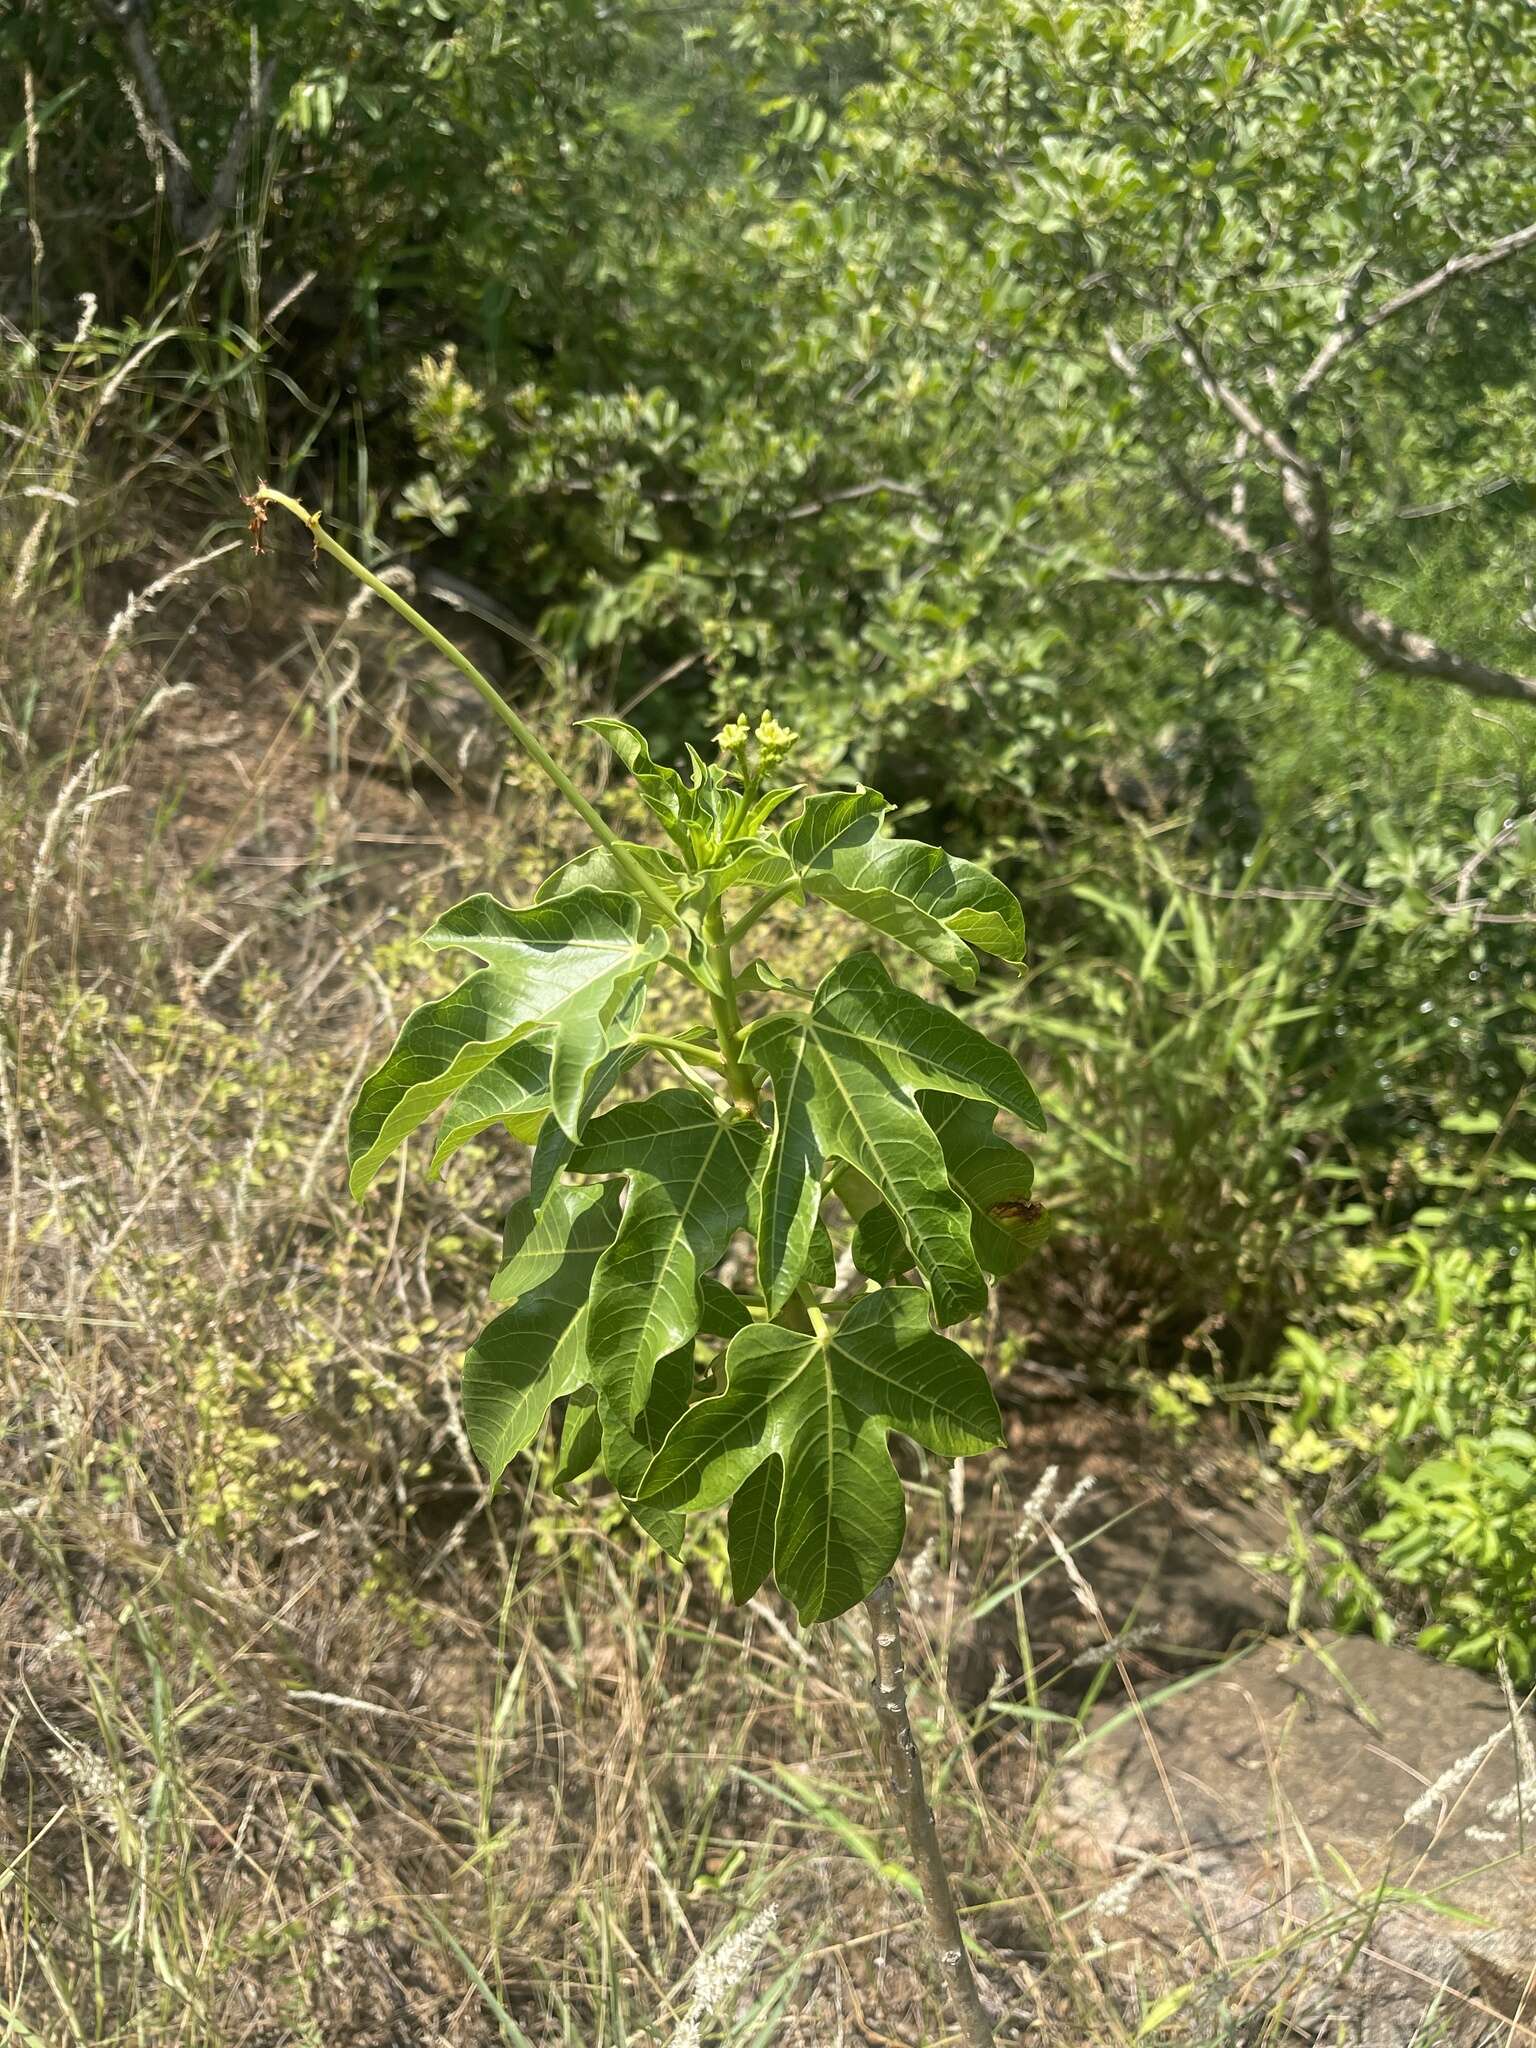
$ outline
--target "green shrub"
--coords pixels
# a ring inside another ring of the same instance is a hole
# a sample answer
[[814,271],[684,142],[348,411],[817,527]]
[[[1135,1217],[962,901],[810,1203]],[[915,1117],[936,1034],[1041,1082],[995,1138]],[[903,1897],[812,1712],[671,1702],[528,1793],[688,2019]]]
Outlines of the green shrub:
[[[1275,1363],[1276,1392],[1286,1404],[1270,1432],[1286,1469],[1327,1477],[1346,1528],[1367,1520],[1362,1537],[1375,1555],[1366,1564],[1385,1593],[1425,1622],[1417,1640],[1458,1663],[1487,1668],[1502,1660],[1521,1683],[1536,1673],[1536,1437],[1529,1426],[1536,1397],[1536,1240],[1476,1248],[1432,1227],[1345,1252],[1327,1296],[1324,1332],[1293,1328]],[[1510,1226],[1528,1229],[1535,1213],[1527,1192],[1536,1172],[1518,1161],[1504,1168],[1521,1176],[1501,1203]],[[1364,1619],[1357,1588],[1335,1580],[1327,1589],[1342,1599],[1345,1621]]]

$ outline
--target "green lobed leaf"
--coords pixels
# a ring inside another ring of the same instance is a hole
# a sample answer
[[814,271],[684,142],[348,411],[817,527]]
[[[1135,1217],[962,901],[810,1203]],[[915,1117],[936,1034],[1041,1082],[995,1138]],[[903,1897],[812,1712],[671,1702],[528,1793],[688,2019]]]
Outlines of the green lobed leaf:
[[1045,1122],[1036,1094],[1014,1056],[949,1010],[895,984],[876,954],[861,951],[840,964],[820,984],[813,1004],[826,1029],[836,1029],[878,1045],[895,1070],[915,1087],[957,1094],[1011,1113],[1031,1129],[1044,1132]]
[[589,1386],[576,1390],[567,1398],[553,1480],[556,1486],[568,1485],[592,1471],[601,1456],[602,1436],[595,1389]]
[[[1034,1170],[1029,1156],[994,1132],[995,1110],[960,1097],[922,1090],[917,1104],[941,1144],[950,1183],[970,1204],[972,1245],[984,1273],[998,1279],[1016,1270],[1045,1233],[1044,1211],[1031,1198]],[[882,1202],[860,1214],[851,1247],[855,1265],[868,1277],[885,1284],[911,1269],[914,1261],[892,1210]]]
[[[539,1132],[530,1169],[529,1202],[535,1211],[565,1168],[578,1143],[552,1119],[547,1119]],[[588,1120],[621,1077],[648,1055],[648,1047],[620,1042],[600,1061],[590,1077],[581,1105],[579,1125],[584,1130]],[[627,1030],[625,1010],[616,1021],[615,1030]],[[513,1217],[509,1212],[506,1231],[509,1236]],[[637,991],[643,1001],[644,990]]]
[[996,1279],[1014,1272],[1041,1240],[1047,1228],[1041,1206],[1032,1199],[1035,1166],[1029,1155],[995,1132],[995,1111],[967,1099],[923,1090],[918,1104],[940,1140],[952,1184],[972,1207],[972,1243],[984,1271]]
[[[508,1049],[457,1092],[440,1126],[430,1170],[436,1174],[459,1147],[492,1125],[503,1124],[514,1138],[525,1143],[541,1142],[535,1160],[534,1189],[536,1199],[549,1184],[573,1141],[548,1121],[550,1053],[541,1039],[531,1039]],[[646,1056],[646,1048],[627,1042],[645,1004],[646,984],[637,981],[609,1026],[610,1039],[618,1041],[591,1071],[577,1121],[582,1125],[625,1071]],[[550,1130],[557,1134],[564,1151],[545,1141]]]
[[829,1159],[857,1168],[894,1212],[932,1295],[939,1322],[956,1322],[984,1307],[987,1285],[972,1248],[969,1207],[951,1187],[940,1142],[918,1108],[915,1090],[924,1085],[1003,1107],[1034,1123],[1042,1121],[1032,1090],[1012,1057],[945,1010],[896,988],[875,956],[863,953],[837,967],[821,984],[808,1015],[777,1015],[748,1028],[746,1049],[767,1070],[774,1090],[774,1136],[754,1192],[754,1216],[762,1284],[773,1314],[790,1298],[808,1271],[820,1202],[822,1170]]
[[689,1090],[666,1090],[642,1102],[623,1104],[595,1118],[568,1162],[571,1172],[630,1175],[630,1194],[617,1238],[595,1274],[590,1326],[592,1347],[610,1374],[628,1384],[627,1415],[636,1417],[647,1401],[657,1360],[694,1337],[699,1325],[699,1280],[723,1255],[731,1234],[745,1223],[749,1191],[767,1134],[753,1118],[721,1117],[707,1099]]
[[663,1547],[675,1552],[682,1541],[683,1516],[673,1508],[632,1498],[653,1454],[686,1407],[694,1384],[692,1343],[657,1362],[651,1398],[634,1424],[626,1414],[627,1378],[589,1344],[594,1268],[615,1238],[621,1214],[621,1188],[615,1183],[582,1186],[564,1183],[551,1189],[493,1284],[492,1298],[513,1303],[487,1327],[465,1360],[463,1407],[471,1444],[496,1480],[508,1462],[531,1444],[552,1401],[568,1395],[554,1478],[562,1485],[600,1466],[640,1525]]
[[348,1125],[349,1184],[354,1195],[362,1195],[389,1154],[436,1109],[510,1048],[536,1035],[550,1042],[550,1100],[557,1120],[569,1131],[579,1131],[580,1105],[590,1072],[609,1048],[609,1032],[635,990],[643,988],[667,944],[662,933],[644,930],[639,908],[632,900],[584,888],[554,903],[514,911],[481,894],[445,913],[425,936],[433,946],[464,946],[491,963],[447,996],[412,1013],[383,1065],[364,1082]]
[[464,1360],[462,1399],[468,1439],[494,1484],[510,1461],[534,1440],[552,1401],[584,1384],[589,1375],[585,1330],[595,1267],[618,1230],[621,1192],[616,1184],[552,1189],[538,1223],[542,1236],[520,1272],[525,1291],[486,1327]]
[[459,1089],[439,1129],[428,1172],[435,1176],[458,1149],[488,1128],[501,1124],[516,1141],[532,1144],[550,1111],[550,1049],[547,1043],[526,1039],[507,1048]]
[[688,1406],[694,1388],[694,1347],[691,1341],[656,1362],[650,1394],[640,1414],[631,1422],[627,1412],[629,1384],[626,1374],[601,1352],[593,1355],[592,1366],[600,1436],[600,1465],[635,1520],[663,1549],[675,1555],[681,1550],[685,1515],[671,1506],[636,1497],[652,1458]]
[[829,792],[809,797],[800,815],[782,830],[781,842],[802,886],[922,957],[959,985],[970,988],[978,977],[977,946],[1015,965],[1023,959],[1025,939],[1022,911],[1012,893],[988,871],[923,842],[881,835],[880,824],[889,804],[875,792],[864,790],[848,793]]
[[836,1283],[836,1253],[831,1236],[819,1215],[810,1234],[804,1279],[813,1287],[824,1290],[833,1288]]
[[599,734],[630,772],[641,797],[673,840],[684,847],[689,843],[688,826],[694,815],[694,794],[685,781],[673,768],[656,762],[642,733],[618,718],[602,716],[580,720],[582,726]]
[[782,1465],[778,1457],[768,1457],[740,1484],[730,1501],[727,1526],[727,1549],[733,1604],[743,1605],[758,1592],[772,1571],[775,1527],[782,1490]]
[[892,1209],[885,1202],[878,1202],[858,1219],[851,1242],[851,1254],[858,1271],[881,1285],[888,1285],[911,1272],[915,1262]]
[[733,1586],[751,1587],[767,1552],[764,1524],[771,1514],[773,1570],[779,1586],[807,1623],[835,1616],[864,1597],[895,1561],[906,1521],[902,1487],[890,1461],[886,1437],[895,1429],[947,1457],[976,1453],[1001,1441],[1000,1419],[991,1387],[977,1362],[930,1328],[922,1290],[884,1289],[853,1304],[839,1326],[822,1336],[758,1324],[734,1337],[725,1356],[726,1390],[691,1406],[672,1429],[643,1479],[641,1497],[686,1510],[718,1506],[774,1460],[782,1470],[780,1497],[773,1503],[771,1481],[759,1480],[749,1493],[732,1555]]
[[714,1278],[706,1276],[701,1283],[701,1308],[700,1335],[727,1339],[749,1325],[753,1319],[748,1305],[730,1289]]
[[[544,879],[535,893],[535,903],[552,902],[589,886],[605,893],[634,897],[647,924],[661,923],[660,915],[651,899],[638,894],[633,880],[607,844],[598,844],[560,866]],[[687,876],[682,862],[665,850],[640,842],[620,841],[623,850],[676,909]]]

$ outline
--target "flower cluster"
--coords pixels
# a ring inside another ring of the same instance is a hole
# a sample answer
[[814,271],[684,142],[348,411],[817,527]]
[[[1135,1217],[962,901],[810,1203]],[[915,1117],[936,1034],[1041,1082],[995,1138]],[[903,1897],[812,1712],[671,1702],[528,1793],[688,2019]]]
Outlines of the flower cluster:
[[741,714],[726,724],[716,736],[716,744],[722,756],[745,774],[748,750],[755,736],[759,774],[772,772],[792,753],[800,738],[799,733],[781,724],[770,710],[763,710],[754,734],[745,714]]

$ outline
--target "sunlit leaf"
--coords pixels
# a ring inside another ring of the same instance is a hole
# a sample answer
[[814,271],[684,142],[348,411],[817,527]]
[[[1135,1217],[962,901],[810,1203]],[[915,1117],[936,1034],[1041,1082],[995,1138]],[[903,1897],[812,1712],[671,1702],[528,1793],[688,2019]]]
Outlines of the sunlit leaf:
[[469,949],[490,963],[449,995],[419,1009],[408,1019],[384,1064],[363,1083],[347,1131],[352,1194],[363,1193],[388,1155],[456,1091],[513,1046],[538,1034],[550,1043],[550,1098],[555,1119],[574,1134],[588,1077],[609,1046],[609,1029],[634,988],[646,980],[667,947],[663,933],[646,930],[634,900],[584,889],[550,903],[514,911],[481,894],[445,913],[427,934],[428,944]]
[[688,1090],[667,1090],[640,1102],[619,1105],[594,1119],[568,1164],[574,1173],[630,1175],[630,1191],[617,1239],[595,1274],[591,1319],[592,1344],[614,1379],[628,1381],[628,1416],[637,1416],[648,1398],[656,1361],[696,1335],[699,1316],[699,1281],[724,1253],[732,1233],[746,1222],[748,1192],[767,1134],[756,1120],[721,1116],[706,1099]]
[[937,1088],[1007,1109],[1038,1125],[1039,1107],[1016,1061],[947,1011],[895,987],[874,955],[860,954],[833,971],[822,984],[807,1016],[774,1016],[748,1030],[747,1047],[773,1080],[775,1119],[773,1141],[757,1185],[754,1209],[762,1285],[775,1313],[789,1299],[806,1274],[819,1209],[822,1171],[829,1158],[858,1169],[894,1212],[932,1294],[939,1322],[955,1322],[984,1306],[986,1285],[972,1249],[969,1206],[951,1187],[941,1145],[916,1103],[918,1087]]
[[526,1285],[513,1304],[488,1325],[465,1358],[462,1389],[465,1424],[471,1445],[495,1482],[510,1461],[534,1440],[552,1401],[584,1384],[589,1374],[586,1340],[587,1307],[596,1263],[617,1231],[620,1207],[617,1185],[565,1186],[552,1190],[540,1221],[540,1234],[518,1276]]
[[1022,912],[1011,892],[983,868],[919,841],[884,836],[879,829],[888,804],[873,791],[815,794],[782,833],[781,842],[803,887],[911,950],[962,986],[974,985],[978,969],[974,946],[1017,964],[1023,957],[1025,936]]
[[[950,1182],[971,1207],[971,1241],[980,1266],[989,1277],[1000,1278],[1014,1271],[1046,1234],[1048,1226],[1041,1206],[1031,1199],[1035,1169],[1028,1155],[995,1133],[995,1110],[958,1096],[922,1090],[917,1097],[919,1108],[940,1142]],[[915,1262],[891,1209],[881,1202],[859,1216],[851,1249],[858,1270],[883,1284],[910,1270]]]
[[[726,1501],[770,1460],[781,1468],[782,1488],[773,1517],[773,1569],[778,1585],[807,1623],[837,1615],[865,1596],[896,1560],[905,1524],[904,1496],[887,1448],[888,1432],[898,1430],[945,1457],[978,1453],[1001,1440],[1000,1416],[985,1374],[972,1358],[928,1326],[926,1297],[920,1289],[885,1289],[854,1303],[838,1327],[822,1337],[776,1325],[754,1325],[733,1339],[725,1357],[725,1392],[694,1404],[673,1428],[642,1481],[642,1496],[679,1509],[703,1509]],[[763,1524],[770,1513],[770,1481],[757,1482],[735,1543],[742,1584],[750,1585],[766,1553]]]

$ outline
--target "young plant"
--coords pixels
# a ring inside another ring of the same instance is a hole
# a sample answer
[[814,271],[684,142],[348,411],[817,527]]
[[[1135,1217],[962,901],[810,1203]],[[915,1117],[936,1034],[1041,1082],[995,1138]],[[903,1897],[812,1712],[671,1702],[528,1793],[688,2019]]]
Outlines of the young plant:
[[[1019,903],[982,868],[884,830],[887,801],[867,789],[806,794],[785,777],[796,737],[766,713],[754,732],[737,719],[687,777],[653,759],[641,734],[615,718],[588,720],[628,769],[666,845],[620,839],[515,713],[455,648],[350,556],[294,501],[263,486],[252,502],[257,535],[269,503],[304,517],[317,541],[452,659],[592,829],[595,842],[516,908],[477,894],[439,916],[425,940],[482,962],[453,992],[416,1010],[352,1107],[348,1138],[351,1191],[360,1198],[393,1152],[439,1110],[433,1169],[476,1134],[499,1124],[532,1150],[529,1191],[511,1206],[490,1301],[497,1311],[464,1361],[465,1426],[493,1481],[540,1436],[552,1406],[562,1402],[558,1478],[602,1475],[654,1542],[681,1555],[690,1514],[728,1506],[727,1543],[732,1597],[746,1602],[772,1577],[805,1622],[828,1620],[865,1601],[874,1629],[876,1699],[894,1794],[916,1859],[944,1976],[968,2044],[992,2041],[945,1875],[906,1711],[892,1570],[902,1545],[906,1507],[887,1441],[897,1431],[947,1459],[983,1452],[1001,1441],[999,1409],[983,1369],[944,1332],[984,1308],[989,1280],[1019,1265],[1039,1227],[1030,1160],[994,1128],[1000,1115],[1042,1129],[1036,1095],[1013,1058],[945,1008],[901,987],[874,948],[851,952],[809,992],[791,984],[760,951],[764,914],[779,903],[826,902],[966,989],[977,981],[980,952],[1017,965],[1025,942]],[[647,996],[660,976],[676,976],[698,997],[699,1021],[668,1032],[646,1029]],[[717,1271],[741,1232],[753,1241],[753,1285],[725,1285]],[[610,1102],[620,1080],[650,1060],[671,1068],[667,1086]]]

